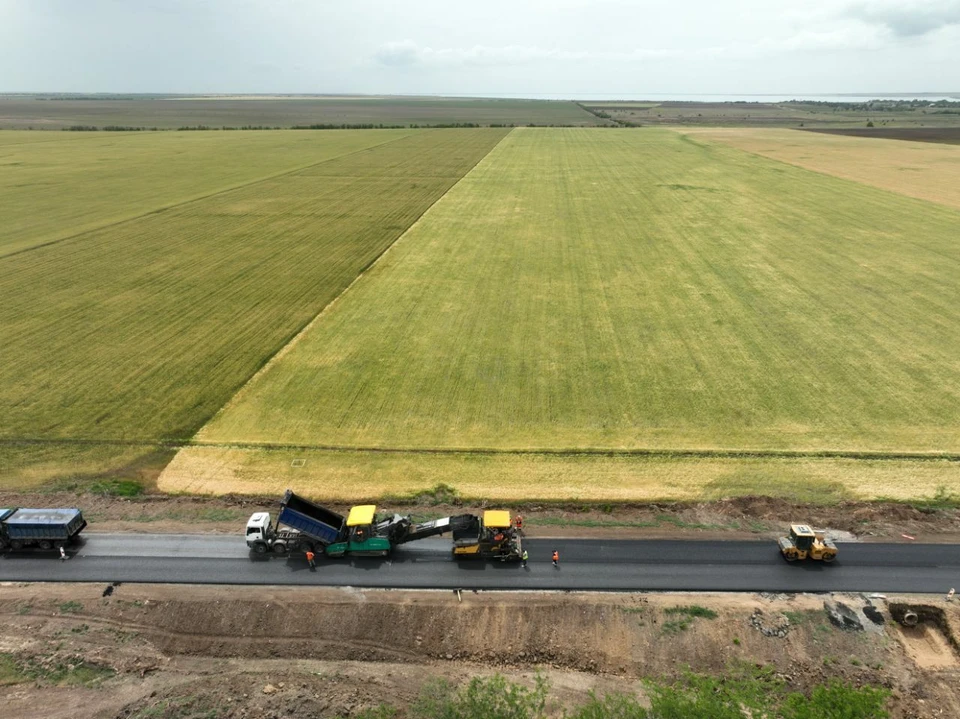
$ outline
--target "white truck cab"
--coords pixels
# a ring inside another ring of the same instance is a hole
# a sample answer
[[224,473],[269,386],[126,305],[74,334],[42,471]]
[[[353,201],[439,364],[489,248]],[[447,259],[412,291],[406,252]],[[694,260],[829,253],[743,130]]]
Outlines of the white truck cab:
[[246,540],[248,547],[253,548],[258,545],[267,545],[271,526],[271,516],[269,512],[257,512],[252,514],[248,521],[246,531]]

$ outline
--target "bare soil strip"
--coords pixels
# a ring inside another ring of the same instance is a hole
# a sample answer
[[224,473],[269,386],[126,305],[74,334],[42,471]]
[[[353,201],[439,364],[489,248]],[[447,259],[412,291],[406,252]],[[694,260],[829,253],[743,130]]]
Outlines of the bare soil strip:
[[[561,716],[564,708],[584,701],[589,691],[644,693],[644,679],[672,680],[689,671],[721,675],[742,664],[770,667],[793,690],[806,691],[831,679],[890,687],[891,719],[955,716],[960,709],[956,669],[941,651],[939,663],[896,640],[897,625],[869,626],[863,631],[844,631],[827,621],[822,596],[799,595],[472,593],[251,588],[235,591],[202,586],[5,585],[0,593],[0,653],[9,667],[24,664],[34,667],[32,678],[10,672],[0,690],[6,716],[86,718],[204,715],[230,717],[277,716],[349,716],[382,703],[406,707],[430,678],[458,682],[499,672],[516,682],[531,683],[534,671],[544,674],[552,686],[549,716]],[[946,607],[946,631],[956,632],[960,606]],[[858,611],[867,603],[857,595],[830,596]],[[79,667],[74,682],[56,678],[65,666]],[[930,597],[901,597],[900,602],[931,602]]]

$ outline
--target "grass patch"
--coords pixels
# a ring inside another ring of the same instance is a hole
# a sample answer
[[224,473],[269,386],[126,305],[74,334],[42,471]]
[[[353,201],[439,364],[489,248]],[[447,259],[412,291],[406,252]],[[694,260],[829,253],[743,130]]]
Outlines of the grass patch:
[[687,606],[680,606],[665,608],[664,613],[670,616],[679,615],[694,618],[716,619],[718,615],[714,610],[698,605],[689,605]]
[[661,629],[664,634],[678,634],[685,631],[693,624],[696,619],[700,618],[712,620],[718,616],[717,612],[705,607],[698,605],[689,605],[664,608],[664,614],[669,618],[661,624]]
[[83,610],[83,605],[80,601],[72,600],[62,603],[58,606],[60,613],[77,613]]
[[928,511],[947,510],[960,508],[960,495],[948,489],[947,485],[939,485],[931,497],[911,501],[910,505],[923,511]]
[[29,681],[29,677],[24,674],[12,655],[5,653],[0,653],[0,686],[6,686],[21,683],[25,681]]
[[663,633],[674,635],[686,631],[691,625],[693,620],[689,618],[683,618],[679,619],[669,620],[662,623],[661,628]]
[[93,483],[89,489],[92,493],[106,496],[123,497],[133,497],[141,495],[144,490],[143,485],[136,481],[132,480],[113,479]]
[[0,653],[0,686],[17,684],[27,682],[40,682],[44,684],[59,686],[75,686],[96,687],[115,675],[115,671],[110,668],[81,661],[65,662],[60,660],[48,662],[35,658],[22,658],[12,654]]
[[[722,677],[688,673],[676,682],[649,680],[645,682],[646,702],[631,693],[592,694],[587,702],[571,708],[562,715],[568,719],[744,719],[764,717],[774,719],[885,719],[889,716],[885,706],[890,691],[870,686],[858,687],[835,678],[807,693],[792,691],[782,679],[778,679],[772,669],[734,666]],[[426,685],[408,713],[421,719],[546,719],[550,688],[540,674],[534,677],[534,687],[509,681],[500,675],[474,679],[458,687],[444,681],[435,681]]]

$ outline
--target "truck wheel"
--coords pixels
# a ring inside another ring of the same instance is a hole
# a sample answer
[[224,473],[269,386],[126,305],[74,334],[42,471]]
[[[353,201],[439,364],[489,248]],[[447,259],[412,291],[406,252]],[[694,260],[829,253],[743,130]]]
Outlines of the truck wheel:
[[783,556],[786,561],[791,563],[797,561],[798,558],[796,554],[788,553],[783,553]]
[[258,542],[253,545],[253,551],[257,554],[263,555],[267,553],[268,549],[267,545],[262,542]]
[[287,551],[287,546],[283,543],[275,543],[272,548],[274,553],[278,555],[284,555]]
[[48,540],[42,540],[38,543],[41,550],[52,550],[53,546],[52,542]]
[[836,557],[836,555],[824,555],[822,558],[823,562],[828,563],[832,563]]
[[19,551],[19,550],[23,549],[23,542],[20,540],[12,540],[10,544],[11,549],[15,551]]

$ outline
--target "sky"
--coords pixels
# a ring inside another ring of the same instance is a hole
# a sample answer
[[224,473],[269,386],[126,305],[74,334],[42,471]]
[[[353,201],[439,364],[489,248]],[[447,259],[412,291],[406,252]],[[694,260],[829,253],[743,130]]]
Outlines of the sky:
[[815,94],[960,92],[960,0],[529,0],[52,0],[0,0],[0,92],[306,93],[417,94],[548,97],[637,97],[656,94]]

